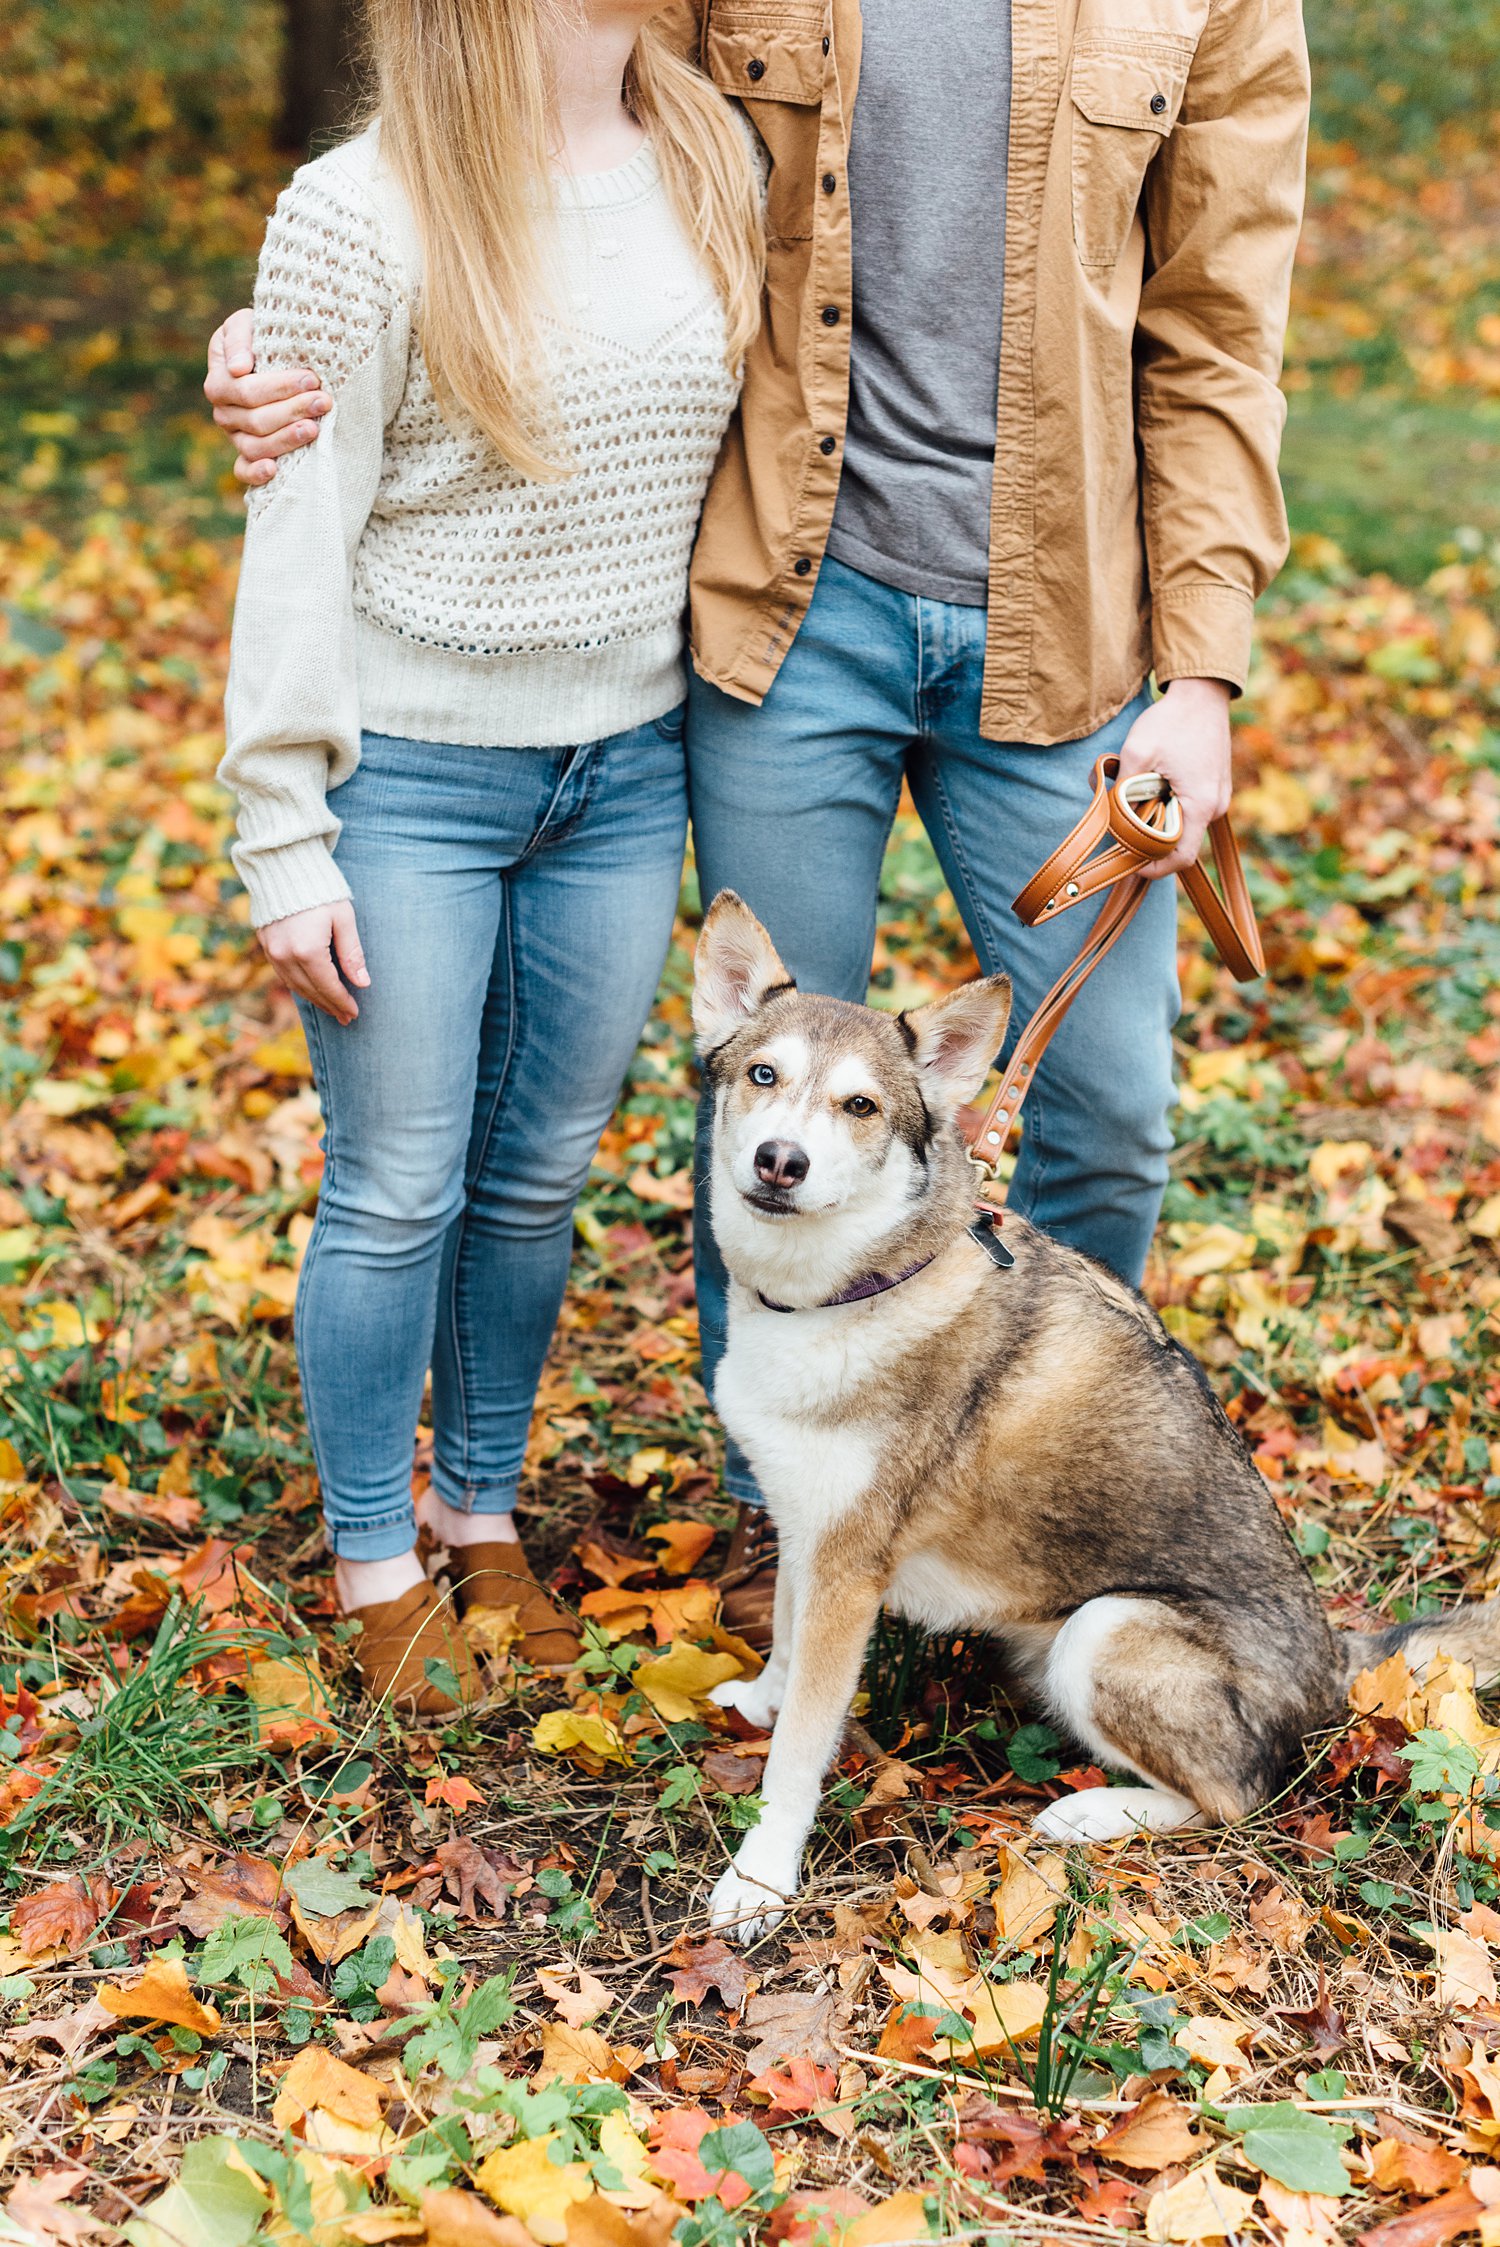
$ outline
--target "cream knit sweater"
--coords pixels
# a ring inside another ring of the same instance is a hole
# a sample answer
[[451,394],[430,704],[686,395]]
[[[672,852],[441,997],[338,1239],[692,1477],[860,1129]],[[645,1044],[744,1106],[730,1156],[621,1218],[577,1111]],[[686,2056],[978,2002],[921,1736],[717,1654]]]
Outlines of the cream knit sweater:
[[260,362],[311,365],[335,401],[315,444],[281,460],[275,480],[252,496],[234,624],[221,777],[240,800],[235,863],[250,893],[255,925],[350,894],[331,854],[340,824],[327,796],[356,769],[362,729],[436,743],[544,748],[599,738],[661,716],[682,697],[687,565],[705,488],[736,400],[719,301],[670,208],[650,146],[608,174],[556,179],[556,281],[541,323],[549,390],[578,468],[562,483],[535,483],[508,469],[477,431],[451,428],[438,411],[415,334],[419,261],[408,207],[380,159],[376,128],[299,171],[277,205],[260,261],[255,299]]

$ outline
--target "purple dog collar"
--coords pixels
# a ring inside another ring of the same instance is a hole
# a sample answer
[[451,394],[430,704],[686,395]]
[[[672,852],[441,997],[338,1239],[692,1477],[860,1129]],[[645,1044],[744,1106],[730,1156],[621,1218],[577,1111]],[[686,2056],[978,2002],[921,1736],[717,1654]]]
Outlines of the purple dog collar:
[[829,1308],[870,1299],[890,1290],[915,1276],[934,1261],[934,1256],[927,1256],[894,1276],[881,1273],[867,1275],[836,1295],[816,1305],[803,1307],[785,1305],[775,1301],[758,1292],[760,1302],[765,1308],[780,1313],[793,1314],[800,1308],[815,1309]]
[[[839,1293],[819,1304],[804,1307],[790,1306],[777,1302],[757,1290],[759,1301],[767,1310],[792,1315],[800,1308],[815,1309],[831,1308],[874,1298],[902,1284],[928,1267],[935,1259],[935,1252],[894,1275],[879,1273],[867,1275]],[[969,1229],[970,1237],[986,1250],[997,1267],[1003,1270],[1014,1266],[1015,1258],[998,1237],[999,1212],[982,1205],[975,1222]]]

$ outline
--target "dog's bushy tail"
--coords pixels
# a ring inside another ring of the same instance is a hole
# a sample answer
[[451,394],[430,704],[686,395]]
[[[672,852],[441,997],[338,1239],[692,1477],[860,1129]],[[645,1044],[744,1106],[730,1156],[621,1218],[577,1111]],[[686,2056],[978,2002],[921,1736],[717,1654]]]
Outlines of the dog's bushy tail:
[[1395,1625],[1375,1633],[1340,1633],[1346,1662],[1346,1685],[1363,1670],[1373,1667],[1395,1652],[1402,1652],[1415,1676],[1421,1679],[1440,1653],[1472,1667],[1479,1690],[1500,1682],[1500,1599],[1464,1603],[1442,1614]]

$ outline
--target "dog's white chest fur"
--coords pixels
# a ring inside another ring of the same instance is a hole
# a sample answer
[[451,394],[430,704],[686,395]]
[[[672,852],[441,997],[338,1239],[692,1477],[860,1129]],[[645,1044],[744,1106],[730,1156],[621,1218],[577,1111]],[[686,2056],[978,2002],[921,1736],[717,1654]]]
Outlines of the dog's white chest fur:
[[857,1327],[835,1310],[784,1315],[732,1305],[728,1348],[715,1382],[715,1403],[725,1426],[750,1458],[768,1503],[785,1535],[794,1517],[813,1515],[822,1523],[857,1501],[872,1486],[881,1448],[873,1424],[830,1411],[840,1397],[878,1369],[883,1355],[867,1323],[862,1341]]

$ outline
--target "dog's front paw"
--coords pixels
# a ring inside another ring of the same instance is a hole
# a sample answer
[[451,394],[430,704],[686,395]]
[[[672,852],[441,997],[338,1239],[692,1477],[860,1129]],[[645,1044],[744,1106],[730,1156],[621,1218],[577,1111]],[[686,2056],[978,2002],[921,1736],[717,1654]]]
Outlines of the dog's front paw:
[[736,1711],[749,1723],[758,1729],[770,1730],[779,1711],[780,1699],[766,1670],[754,1679],[728,1681],[712,1688],[709,1697],[718,1706]]
[[735,1941],[746,1944],[773,1930],[781,1921],[796,1884],[792,1880],[781,1890],[741,1872],[732,1863],[718,1880],[710,1900],[710,1922],[714,1929],[730,1935]]

